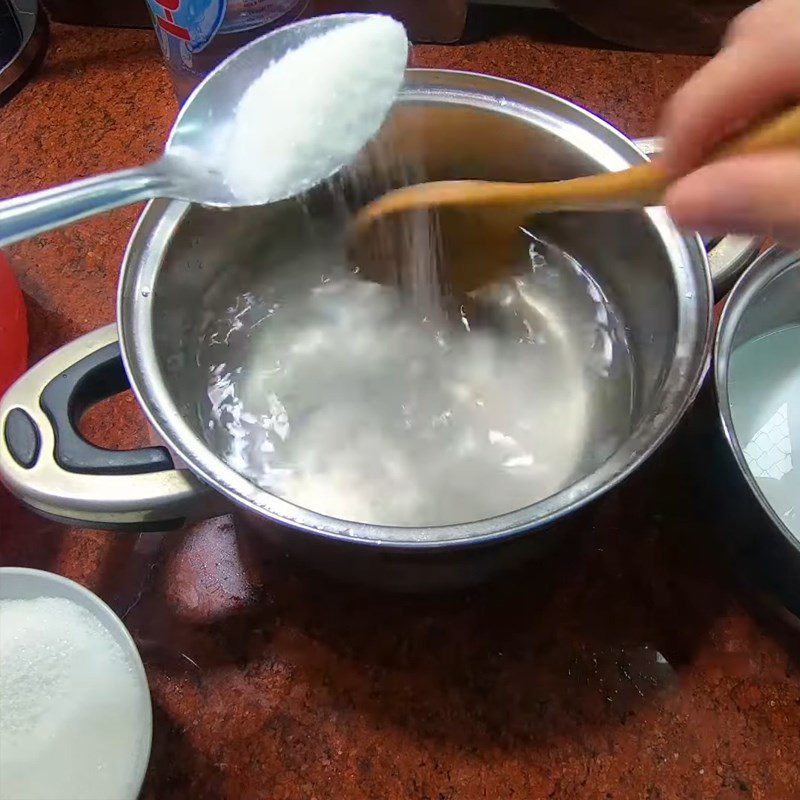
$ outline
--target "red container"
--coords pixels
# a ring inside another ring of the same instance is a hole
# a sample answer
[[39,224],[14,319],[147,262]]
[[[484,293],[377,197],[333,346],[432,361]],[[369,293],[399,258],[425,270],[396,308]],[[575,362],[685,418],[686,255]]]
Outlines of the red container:
[[27,314],[23,296],[10,265],[4,255],[0,251],[0,398],[8,388],[27,369],[28,347]]

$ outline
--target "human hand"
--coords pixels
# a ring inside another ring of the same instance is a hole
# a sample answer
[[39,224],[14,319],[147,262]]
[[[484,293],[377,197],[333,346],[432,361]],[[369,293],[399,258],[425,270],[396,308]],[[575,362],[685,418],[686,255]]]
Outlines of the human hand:
[[800,102],[800,0],[764,0],[743,12],[730,26],[721,52],[690,79],[674,96],[666,108],[663,124],[665,139],[663,163],[672,174],[682,176],[669,190],[664,201],[677,225],[711,234],[731,232],[762,234],[791,245],[800,245],[800,149],[730,158],[695,169],[716,145],[765,114],[778,111],[788,103]]

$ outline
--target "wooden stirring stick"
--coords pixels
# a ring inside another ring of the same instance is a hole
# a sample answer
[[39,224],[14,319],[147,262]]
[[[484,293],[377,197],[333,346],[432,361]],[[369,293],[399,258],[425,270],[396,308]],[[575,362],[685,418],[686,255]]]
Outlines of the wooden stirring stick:
[[[469,265],[452,258],[453,266],[447,278],[453,290],[465,293],[501,277],[512,266],[504,256],[512,250],[523,221],[534,213],[561,211],[626,209],[658,205],[672,179],[656,161],[619,171],[560,181],[537,183],[494,182],[473,180],[432,182],[403,187],[381,196],[360,210],[350,231],[350,249],[354,262],[365,277],[387,283],[389,275],[394,275],[397,265],[386,268],[387,248],[374,245],[379,230],[385,240],[387,225],[403,224],[397,215],[434,209],[447,210],[450,216],[459,221],[455,239],[466,234],[469,240],[458,251],[468,253]],[[713,153],[706,163],[732,156],[800,147],[800,106],[796,106],[735,138]]]

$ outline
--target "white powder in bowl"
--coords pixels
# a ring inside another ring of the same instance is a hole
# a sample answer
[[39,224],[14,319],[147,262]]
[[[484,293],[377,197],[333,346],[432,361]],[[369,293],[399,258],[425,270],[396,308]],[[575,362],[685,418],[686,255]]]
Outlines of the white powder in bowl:
[[101,622],[82,606],[63,598],[40,598],[29,600],[0,600],[0,800],[130,800],[135,797],[147,729],[147,718],[143,709],[141,684],[137,680],[131,662]]
[[283,199],[309,189],[352,161],[364,145],[380,128],[402,84],[408,53],[408,42],[403,26],[388,16],[370,15],[365,19],[345,25],[311,39],[273,63],[248,88],[237,107],[221,167],[226,183],[234,195],[243,203],[256,204]]

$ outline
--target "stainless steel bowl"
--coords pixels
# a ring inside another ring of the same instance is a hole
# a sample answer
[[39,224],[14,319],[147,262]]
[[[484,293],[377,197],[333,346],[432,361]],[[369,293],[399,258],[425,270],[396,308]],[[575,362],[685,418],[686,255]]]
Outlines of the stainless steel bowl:
[[[195,411],[198,394],[206,385],[194,358],[202,316],[214,312],[212,287],[223,270],[242,289],[252,284],[255,272],[270,269],[255,256],[264,233],[292,223],[285,204],[221,213],[177,202],[150,203],[137,226],[123,263],[119,289],[118,336],[128,379],[148,419],[186,469],[174,469],[171,455],[164,450],[106,453],[80,440],[74,422],[87,404],[125,386],[114,329],[105,329],[78,340],[39,364],[10,391],[0,407],[0,422],[7,434],[0,443],[0,473],[12,491],[40,513],[96,527],[168,528],[226,506],[241,510],[276,544],[337,572],[345,568],[359,576],[400,585],[411,579],[428,585],[478,579],[504,562],[484,555],[489,548],[525,539],[529,545],[549,537],[542,532],[621,482],[663,443],[695,397],[709,362],[713,297],[705,253],[698,237],[680,235],[660,208],[641,212],[554,215],[546,220],[548,237],[588,267],[622,312],[635,358],[637,394],[628,437],[607,461],[555,495],[525,508],[480,521],[425,529],[380,527],[326,517],[267,493],[231,469],[208,447]],[[482,178],[500,180],[546,180],[624,168],[645,158],[633,143],[602,120],[564,100],[520,84],[468,73],[411,69],[399,103],[382,136],[393,143],[400,160],[422,165],[427,178]],[[392,561],[390,578],[379,569]]]
[[[725,544],[747,575],[766,591],[775,595],[796,614],[800,616],[800,421],[797,410],[800,398],[780,389],[780,384],[800,380],[800,349],[770,345],[771,335],[800,328],[800,253],[773,247],[759,258],[734,287],[720,321],[716,345],[714,374],[721,434],[716,441],[716,458],[710,471],[729,511],[725,516]],[[736,359],[753,342],[764,346],[755,358],[737,366]]]

